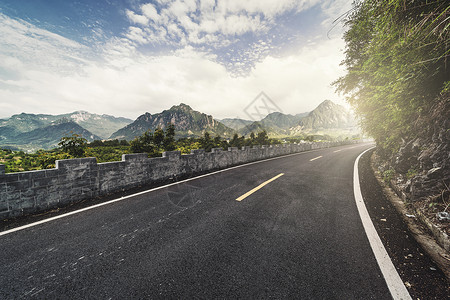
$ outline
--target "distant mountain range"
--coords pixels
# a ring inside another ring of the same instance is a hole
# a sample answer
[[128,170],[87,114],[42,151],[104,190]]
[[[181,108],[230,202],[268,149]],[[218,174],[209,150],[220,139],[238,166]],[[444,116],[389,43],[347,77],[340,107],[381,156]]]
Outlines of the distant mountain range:
[[8,119],[0,120],[0,147],[33,151],[40,149],[47,149],[55,147],[59,141],[61,137],[69,135],[71,132],[81,135],[89,141],[96,139],[106,139],[115,131],[129,124],[132,120],[124,118],[118,118],[108,115],[103,115],[93,114],[83,111],[76,111],[76,112],[60,115],[38,114],[31,114],[23,113],[15,115]]
[[31,114],[22,113],[0,121],[0,147],[32,151],[56,147],[61,138],[72,133],[80,134],[89,141],[100,139],[120,139],[131,140],[148,130],[154,130],[159,127],[164,129],[170,123],[175,124],[176,137],[200,137],[207,131],[213,136],[218,135],[229,139],[236,133],[247,136],[252,132],[256,133],[265,130],[273,137],[298,136],[308,134],[344,131],[348,133],[358,132],[354,118],[345,108],[326,99],[314,111],[293,115],[275,112],[268,115],[260,121],[253,121],[236,118],[217,120],[211,116],[194,110],[189,106],[182,103],[156,114],[145,113],[134,120],[104,115],[93,114],[83,111],[79,111],[63,115]]

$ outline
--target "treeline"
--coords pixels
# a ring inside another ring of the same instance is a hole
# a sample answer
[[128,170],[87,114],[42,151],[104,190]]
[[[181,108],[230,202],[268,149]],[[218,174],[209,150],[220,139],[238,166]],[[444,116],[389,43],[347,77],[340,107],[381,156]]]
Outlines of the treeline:
[[[68,136],[62,137],[58,145],[59,147],[48,151],[40,150],[32,154],[5,149],[0,149],[0,164],[6,165],[6,172],[15,172],[54,168],[56,160],[87,157],[96,157],[98,163],[116,161],[120,161],[123,154],[138,153],[147,153],[149,157],[160,157],[164,151],[171,151],[175,150],[179,151],[183,154],[189,154],[191,150],[200,149],[205,149],[208,153],[214,148],[221,148],[225,150],[231,147],[236,147],[241,148],[245,146],[272,145],[286,143],[298,143],[304,141],[329,141],[334,140],[331,136],[323,135],[312,135],[301,137],[287,137],[282,140],[269,137],[265,130],[257,133],[251,133],[248,137],[240,136],[236,133],[230,140],[219,136],[212,137],[209,132],[205,132],[203,136],[198,138],[185,138],[175,139],[175,129],[174,125],[170,124],[164,129],[158,128],[153,131],[149,130],[129,142],[125,140],[95,140],[89,143],[86,139],[79,135],[72,133]],[[359,138],[358,135],[353,138]]]
[[229,147],[235,147],[277,144],[281,143],[281,140],[269,138],[265,131],[254,134],[252,133],[249,138],[240,137],[236,134],[230,141],[218,136],[212,138],[207,131],[201,138],[182,138],[175,141],[175,127],[172,125],[168,125],[165,130],[159,128],[154,131],[147,131],[140,136],[129,142],[124,140],[108,140],[104,141],[98,140],[88,143],[86,139],[79,135],[72,133],[72,134],[61,138],[57,148],[50,150],[40,150],[35,153],[30,154],[22,151],[17,151],[6,149],[0,149],[0,164],[4,164],[7,173],[25,171],[54,168],[56,160],[86,157],[96,157],[99,163],[103,162],[120,161],[123,154],[136,153],[146,153],[151,157],[158,157],[162,156],[162,152],[167,151],[177,150],[184,154],[188,154],[192,149],[205,149],[208,153],[213,148],[223,148],[225,151]]
[[375,138],[378,146],[389,153],[397,152],[403,141],[414,139],[420,132],[415,124],[420,117],[429,114],[430,109],[439,101],[447,101],[450,89],[449,74],[450,7],[447,0],[429,1],[403,0],[375,0],[373,1],[355,1],[353,10],[345,17],[345,24],[348,29],[344,36],[346,44],[345,59],[342,63],[347,68],[347,74],[334,83],[338,91],[344,93],[360,118],[362,127],[369,135]]

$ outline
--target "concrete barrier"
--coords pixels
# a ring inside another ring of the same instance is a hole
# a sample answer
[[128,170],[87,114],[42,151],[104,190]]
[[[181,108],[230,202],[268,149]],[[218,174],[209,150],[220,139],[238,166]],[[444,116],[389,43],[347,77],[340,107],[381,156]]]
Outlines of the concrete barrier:
[[183,155],[178,151],[164,152],[161,158],[148,158],[147,154],[126,154],[122,156],[122,161],[103,163],[97,163],[95,158],[87,158],[63,160],[56,161],[56,167],[52,169],[5,174],[5,166],[0,164],[0,220],[48,210],[57,207],[62,207],[68,204],[133,188],[156,182],[167,180],[174,176],[188,176],[212,170],[220,169],[249,162],[315,149],[324,148],[346,144],[352,142],[315,142],[309,143],[246,147],[240,149],[232,147],[227,151],[215,147],[210,153],[203,150],[192,150],[191,154]]

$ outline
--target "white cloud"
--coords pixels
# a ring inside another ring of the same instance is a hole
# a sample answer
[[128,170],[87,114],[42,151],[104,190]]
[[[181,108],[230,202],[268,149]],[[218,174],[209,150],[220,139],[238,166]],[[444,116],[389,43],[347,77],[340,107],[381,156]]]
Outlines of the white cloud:
[[149,20],[148,19],[146,16],[137,14],[129,10],[126,10],[126,14],[130,21],[134,23],[135,24],[147,25]]
[[151,3],[148,3],[141,6],[141,9],[144,15],[149,19],[156,22],[159,18],[160,17],[156,9]]
[[[243,110],[261,91],[265,91],[285,113],[298,113],[311,110],[325,99],[339,100],[330,85],[344,71],[338,66],[343,57],[340,50],[344,47],[342,39],[334,36],[332,40],[313,39],[306,45],[291,51],[284,57],[275,57],[267,54],[271,44],[263,40],[251,45],[248,51],[237,64],[250,60],[258,62],[246,77],[232,77],[224,65],[217,62],[218,57],[190,46],[191,39],[204,40],[199,42],[217,42],[226,43],[226,39],[218,38],[217,32],[231,34],[245,28],[245,24],[256,24],[263,21],[253,20],[259,15],[239,15],[239,7],[245,7],[250,11],[267,11],[262,6],[280,5],[273,9],[272,16],[290,5],[291,1],[280,1],[286,5],[261,2],[260,6],[251,1],[245,4],[229,1],[225,9],[237,13],[233,15],[222,14],[223,20],[208,23],[207,19],[197,20],[197,25],[189,25],[186,20],[182,28],[174,23],[155,32],[144,26],[131,26],[125,37],[112,39],[103,46],[102,60],[94,60],[86,47],[60,36],[38,28],[24,21],[17,21],[0,14],[0,33],[3,42],[0,46],[0,107],[3,117],[22,112],[47,113],[62,113],[78,110],[84,110],[134,118],[147,111],[155,113],[184,101],[197,110],[211,114],[217,118],[232,117],[246,117]],[[160,56],[145,56],[136,50],[136,43],[157,43],[168,36],[177,37],[183,45],[180,50]],[[140,13],[152,22],[162,22],[170,13],[161,11],[158,15],[149,16],[154,12],[148,7]],[[200,1],[202,11],[210,11],[214,1]],[[233,23],[243,22],[242,27],[234,28],[226,20],[226,16],[233,16]],[[249,25],[248,30],[261,30],[255,25]],[[189,37],[184,35],[185,28],[191,28]],[[191,11],[192,4],[180,9]],[[312,5],[312,1],[300,1],[305,5]]]
[[[314,0],[249,0],[245,1],[239,0],[203,0],[199,1],[191,0],[173,0],[169,1],[158,1],[162,6],[159,13],[153,4],[142,4],[136,12],[127,10],[127,16],[134,25],[141,25],[155,33],[149,42],[154,42],[159,37],[158,42],[172,44],[171,36],[162,36],[157,33],[162,26],[169,32],[173,32],[174,25],[178,27],[179,31],[176,36],[195,45],[207,43],[218,47],[217,41],[230,36],[239,36],[248,33],[265,33],[275,24],[275,18],[283,13],[294,10],[298,12],[307,9],[320,1]],[[221,36],[215,39],[199,37],[207,34],[213,34]]]

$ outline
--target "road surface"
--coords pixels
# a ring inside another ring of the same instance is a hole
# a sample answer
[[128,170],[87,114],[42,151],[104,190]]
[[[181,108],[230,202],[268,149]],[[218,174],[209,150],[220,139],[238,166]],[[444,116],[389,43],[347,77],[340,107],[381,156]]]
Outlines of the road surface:
[[118,299],[141,298],[187,299],[238,298],[369,299],[387,299],[391,297],[366,236],[355,202],[353,190],[353,169],[356,156],[372,145],[361,144],[312,151],[251,164],[152,191],[99,207],[0,236],[0,298],[72,298]]

